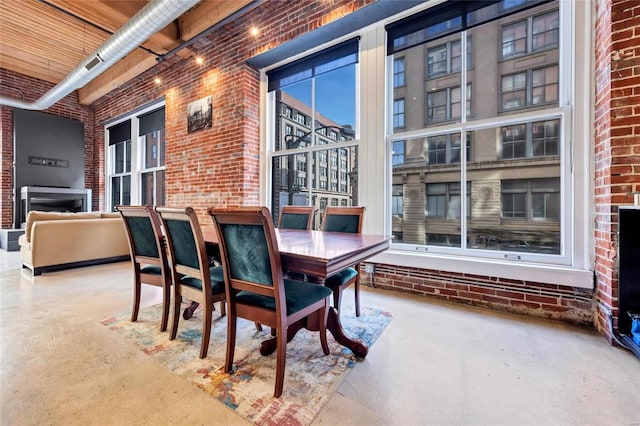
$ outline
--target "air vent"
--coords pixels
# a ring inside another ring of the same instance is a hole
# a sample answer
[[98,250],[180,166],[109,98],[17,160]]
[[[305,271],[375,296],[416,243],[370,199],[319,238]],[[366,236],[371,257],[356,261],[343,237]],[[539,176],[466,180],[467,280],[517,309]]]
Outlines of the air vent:
[[95,67],[95,66],[104,61],[100,56],[99,54],[96,54],[95,58],[93,58],[90,62],[85,65],[85,68],[89,71]]

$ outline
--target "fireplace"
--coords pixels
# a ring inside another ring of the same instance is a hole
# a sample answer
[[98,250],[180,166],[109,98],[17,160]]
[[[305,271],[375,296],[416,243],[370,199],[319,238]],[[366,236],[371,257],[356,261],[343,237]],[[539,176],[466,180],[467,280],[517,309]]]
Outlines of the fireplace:
[[63,212],[86,212],[91,211],[91,189],[79,188],[67,188],[32,186],[23,186],[21,190],[20,215],[20,222],[21,228],[25,227],[26,218],[29,211],[33,210]]

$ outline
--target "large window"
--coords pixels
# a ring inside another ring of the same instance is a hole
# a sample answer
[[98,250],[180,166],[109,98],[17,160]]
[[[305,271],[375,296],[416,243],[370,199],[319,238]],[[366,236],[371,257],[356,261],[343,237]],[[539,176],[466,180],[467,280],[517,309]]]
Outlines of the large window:
[[[310,111],[320,99],[332,97],[333,108],[315,107],[338,124],[344,123],[330,116],[342,104],[355,105],[352,123],[359,137],[341,142],[347,151],[346,166],[339,162],[337,190],[351,193],[351,197],[334,197],[329,186],[327,200],[339,199],[338,205],[361,204],[367,207],[364,232],[393,234],[392,249],[378,256],[375,261],[417,268],[437,265],[437,269],[584,287],[590,287],[590,175],[590,44],[591,11],[588,3],[536,0],[492,1],[458,1],[424,2],[417,12],[370,25],[338,39],[358,38],[367,51],[359,57],[349,84],[355,87],[346,103],[343,94],[308,83],[305,101]],[[276,116],[278,96],[289,85],[301,84],[302,80],[289,79],[280,91],[272,86],[275,68],[265,69],[269,88],[266,146],[270,160],[265,163],[265,197],[276,210],[279,202],[321,205],[320,174],[317,152],[336,149],[336,141],[320,146],[318,132],[303,131],[297,146],[285,146]],[[288,154],[304,153],[307,169],[300,172],[287,162]],[[291,64],[319,57],[336,47],[328,43],[310,51],[308,56]],[[305,175],[308,188],[287,186],[289,169],[295,177]],[[320,78],[309,71],[304,78]]]
[[[411,215],[404,214],[402,224],[394,222],[394,234],[403,236],[399,243],[410,246],[451,246],[454,240],[463,253],[491,257],[491,251],[519,251],[533,255],[557,255],[556,260],[547,256],[544,261],[562,262],[562,197],[569,199],[564,190],[562,169],[569,159],[562,155],[564,128],[568,123],[569,109],[559,109],[561,63],[568,64],[571,56],[559,51],[559,3],[529,0],[511,8],[501,2],[490,5],[473,2],[452,3],[452,7],[442,6],[421,19],[416,15],[389,27],[390,39],[401,36],[414,43],[400,49],[390,48],[391,56],[402,55],[406,63],[420,63],[426,50],[425,70],[407,66],[404,73],[407,87],[424,86],[426,120],[414,119],[420,109],[405,109],[404,128],[395,127],[397,107],[394,102],[394,153],[397,141],[408,141],[403,162],[417,165],[411,169],[393,169],[392,186],[402,184],[408,197],[405,207],[423,197],[424,215],[420,216],[416,208]],[[467,149],[461,152],[461,135],[466,135]],[[467,87],[466,103],[462,102],[461,87]],[[392,210],[397,212],[397,200],[392,196]],[[418,190],[418,184],[427,181],[424,191]],[[472,57],[479,58],[472,68],[469,62]]]
[[[312,205],[318,209],[316,227],[320,226],[320,219],[330,199],[332,205],[351,205],[357,203],[357,160],[358,146],[355,138],[356,118],[356,73],[358,57],[358,40],[351,40],[309,57],[268,72],[270,101],[274,112],[291,111],[290,115],[279,113],[272,116],[274,132],[271,136],[272,146],[270,150],[271,178],[271,210],[275,220],[279,215],[280,207],[284,205]],[[400,76],[403,69],[398,64],[397,70]]]
[[165,153],[164,106],[160,104],[154,104],[128,116],[114,124],[106,126],[107,160],[107,204],[112,209],[119,204],[125,205],[136,204],[165,205]]

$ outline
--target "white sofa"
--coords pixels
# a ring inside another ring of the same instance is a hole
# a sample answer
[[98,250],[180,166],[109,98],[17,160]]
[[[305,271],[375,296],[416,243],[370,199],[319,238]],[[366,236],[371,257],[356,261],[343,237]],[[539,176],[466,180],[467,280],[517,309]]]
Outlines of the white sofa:
[[43,272],[52,271],[109,262],[129,260],[130,256],[126,233],[121,219],[117,213],[102,213],[98,212],[78,213],[68,213],[29,211],[25,228],[25,234],[19,238],[22,266],[31,269],[34,275],[39,275]]

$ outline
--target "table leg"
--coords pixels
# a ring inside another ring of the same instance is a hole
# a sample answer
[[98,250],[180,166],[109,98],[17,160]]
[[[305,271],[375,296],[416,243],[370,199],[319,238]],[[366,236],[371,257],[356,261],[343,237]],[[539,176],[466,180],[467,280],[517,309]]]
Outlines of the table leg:
[[[349,349],[358,357],[365,358],[368,353],[368,347],[362,342],[347,336],[341,324],[338,311],[334,308],[330,306],[329,310],[327,328],[331,333],[336,341]],[[311,331],[318,331],[317,324],[307,323],[304,319],[289,326],[287,334],[287,342],[290,342],[298,331],[304,327]],[[260,343],[260,351],[261,355],[265,356],[275,352],[277,344],[276,338],[271,338]]]

